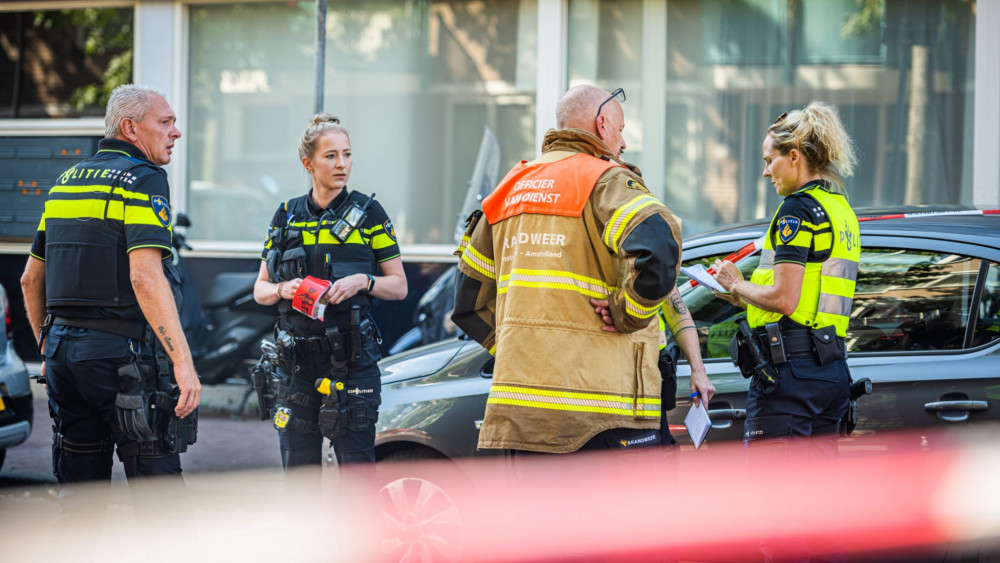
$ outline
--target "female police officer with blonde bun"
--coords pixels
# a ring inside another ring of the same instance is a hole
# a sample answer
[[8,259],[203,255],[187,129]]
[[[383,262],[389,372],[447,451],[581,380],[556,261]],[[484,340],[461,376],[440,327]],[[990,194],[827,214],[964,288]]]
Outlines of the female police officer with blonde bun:
[[[300,138],[299,153],[301,163],[312,178],[309,193],[282,203],[272,219],[253,296],[259,304],[279,304],[280,317],[275,330],[288,380],[277,391],[275,420],[284,467],[320,464],[323,434],[330,438],[339,464],[374,461],[374,427],[380,402],[379,332],[369,314],[373,297],[399,301],[407,295],[407,283],[393,226],[382,206],[370,195],[346,189],[353,165],[349,134],[335,116],[318,114]],[[308,283],[331,283],[318,300],[327,305],[322,319],[312,318],[291,306],[307,275],[315,278]]]
[[747,282],[737,267],[727,261],[715,261],[716,278],[729,293],[716,295],[747,309],[747,322],[771,361],[773,382],[764,374],[754,373],[747,400],[746,441],[803,436],[821,437],[822,451],[835,451],[839,422],[848,407],[850,387],[844,342],[853,298],[860,252],[859,224],[843,189],[843,178],[852,175],[855,159],[852,143],[833,106],[815,101],[802,110],[795,110],[782,115],[769,127],[763,143],[764,177],[769,178],[779,195],[784,197],[769,226],[758,267]]

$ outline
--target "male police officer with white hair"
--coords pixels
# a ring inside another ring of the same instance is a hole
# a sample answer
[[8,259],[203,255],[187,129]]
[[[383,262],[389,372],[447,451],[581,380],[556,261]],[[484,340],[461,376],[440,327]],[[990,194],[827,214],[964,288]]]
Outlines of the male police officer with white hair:
[[[28,316],[44,354],[43,368],[54,426],[53,470],[60,483],[111,480],[113,445],[117,445],[127,478],[181,474],[179,455],[195,438],[196,411],[202,389],[180,323],[174,296],[164,270],[164,261],[171,256],[169,189],[163,165],[168,164],[175,141],[181,136],[174,113],[160,92],[132,84],[116,87],[107,103],[106,134],[95,155],[64,172],[52,188],[21,280]],[[170,385],[171,370],[178,388]]]

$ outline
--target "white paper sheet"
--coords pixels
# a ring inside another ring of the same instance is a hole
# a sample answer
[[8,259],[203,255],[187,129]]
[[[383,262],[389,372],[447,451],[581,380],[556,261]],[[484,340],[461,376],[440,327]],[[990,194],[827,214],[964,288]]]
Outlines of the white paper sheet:
[[714,278],[706,269],[702,264],[696,264],[690,267],[686,267],[682,266],[680,269],[682,273],[693,279],[699,283],[721,293],[728,293]]
[[696,449],[699,449],[711,427],[711,421],[706,408],[704,401],[701,401],[699,406],[692,405],[685,418],[684,423],[692,442]]

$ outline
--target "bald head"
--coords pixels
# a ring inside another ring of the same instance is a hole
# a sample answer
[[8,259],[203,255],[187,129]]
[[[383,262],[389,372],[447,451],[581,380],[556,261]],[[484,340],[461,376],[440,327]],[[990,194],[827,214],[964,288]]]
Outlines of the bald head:
[[610,97],[610,93],[598,87],[591,85],[579,85],[568,90],[561,98],[557,104],[556,112],[557,122],[557,128],[561,129],[574,128],[581,129],[592,133],[596,133],[595,117],[599,106],[602,102]]
[[[620,159],[626,145],[622,133],[624,126],[624,114],[620,104],[610,93],[596,86],[585,84],[571,88],[563,95],[556,106],[557,129],[581,129],[600,138],[607,150]],[[598,115],[598,110],[605,101],[609,102],[602,109],[601,115]]]

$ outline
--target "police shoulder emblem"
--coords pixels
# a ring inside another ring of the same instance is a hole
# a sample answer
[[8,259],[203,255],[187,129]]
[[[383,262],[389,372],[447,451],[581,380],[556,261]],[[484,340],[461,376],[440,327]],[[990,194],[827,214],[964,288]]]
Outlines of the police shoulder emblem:
[[395,242],[397,239],[395,231],[391,220],[387,219],[382,225],[386,234]]
[[157,218],[164,227],[167,227],[170,223],[170,214],[169,203],[165,197],[157,195],[150,198],[151,206],[153,211]]
[[799,218],[792,216],[784,216],[779,219],[777,225],[779,238],[781,242],[787,244],[795,237],[799,230],[801,225],[801,222]]

